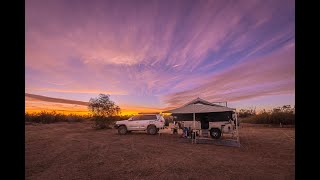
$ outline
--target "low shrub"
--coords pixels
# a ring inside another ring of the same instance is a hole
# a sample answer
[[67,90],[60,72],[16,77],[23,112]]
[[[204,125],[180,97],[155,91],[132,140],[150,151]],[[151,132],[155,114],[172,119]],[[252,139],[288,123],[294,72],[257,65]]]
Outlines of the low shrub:
[[25,113],[25,122],[30,123],[41,123],[46,124],[60,122],[71,122],[69,123],[76,122],[81,122],[87,120],[93,121],[93,128],[98,129],[107,129],[112,127],[115,123],[115,121],[124,120],[128,119],[130,116],[127,115],[123,116],[111,116],[107,117],[103,116],[83,115],[71,114],[65,114],[57,113],[54,111],[49,111],[51,112],[45,111],[41,111],[43,112],[33,113]]
[[94,122],[93,127],[95,129],[111,129],[113,125],[114,125],[116,121],[121,120],[123,119],[119,116],[111,116],[107,117],[103,116],[94,116],[89,119]]
[[43,112],[35,113],[25,113],[25,122],[36,123],[41,123],[46,124],[58,122],[80,122],[86,119],[88,119],[88,116],[87,116],[72,114],[64,115],[66,114],[57,113],[54,111],[49,112],[45,111],[41,111]]
[[265,124],[279,124],[281,123],[283,125],[295,125],[295,113],[294,115],[293,111],[276,111],[272,110],[274,111],[266,112],[265,111],[259,114],[251,116],[247,118],[242,119],[241,122],[246,123]]

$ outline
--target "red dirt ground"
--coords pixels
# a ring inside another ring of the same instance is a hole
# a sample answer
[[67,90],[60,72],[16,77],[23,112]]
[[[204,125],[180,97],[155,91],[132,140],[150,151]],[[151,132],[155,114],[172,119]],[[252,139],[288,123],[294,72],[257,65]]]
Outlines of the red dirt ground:
[[195,144],[179,142],[179,136],[170,134],[150,135],[143,133],[133,133],[125,135],[118,135],[116,129],[102,130],[93,130],[88,122],[81,123],[64,123],[29,125],[25,125],[25,161],[26,179],[191,179],[295,179],[295,128],[275,128],[243,124],[240,130],[240,136],[241,148],[206,144]]

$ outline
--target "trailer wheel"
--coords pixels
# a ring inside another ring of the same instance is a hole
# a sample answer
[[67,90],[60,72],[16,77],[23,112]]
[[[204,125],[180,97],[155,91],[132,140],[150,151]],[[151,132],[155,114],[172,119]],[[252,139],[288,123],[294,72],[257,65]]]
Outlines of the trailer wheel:
[[210,130],[210,136],[215,139],[219,139],[221,137],[221,133],[220,129],[214,128]]

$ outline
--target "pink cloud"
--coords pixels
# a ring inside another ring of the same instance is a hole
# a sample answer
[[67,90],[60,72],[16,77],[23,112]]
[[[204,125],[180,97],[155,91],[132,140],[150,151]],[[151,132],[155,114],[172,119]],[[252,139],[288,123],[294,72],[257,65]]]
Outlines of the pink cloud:
[[[211,101],[236,101],[258,97],[281,94],[290,94],[294,93],[294,87],[295,83],[294,78],[295,75],[294,70],[294,54],[293,52],[294,48],[286,49],[288,48],[283,48],[283,50],[265,57],[250,60],[240,64],[231,67],[217,74],[207,78],[202,79],[199,83],[201,84],[193,89],[167,95],[162,98],[169,106],[179,106],[190,100],[197,97],[201,97]],[[183,82],[189,84],[191,80]]]
[[[189,98],[196,94],[214,98],[217,96],[233,100],[252,97],[247,95],[250,91],[253,97],[264,95],[269,94],[256,84],[265,84],[266,88],[275,91],[286,92],[294,82],[290,79],[293,75],[292,68],[294,64],[292,55],[284,61],[264,60],[260,58],[275,51],[284,46],[291,48],[288,44],[295,44],[290,39],[294,34],[294,1],[261,1],[249,0],[230,3],[226,1],[134,1],[81,1],[77,2],[69,1],[46,1],[26,0],[26,89],[37,90],[48,94],[53,92],[63,94],[67,97],[72,93],[83,99],[82,93],[91,93],[106,92],[117,95],[137,96],[143,98],[150,97],[163,100],[158,106],[166,104],[175,105],[183,101],[183,97]],[[239,94],[234,97],[225,93]],[[278,83],[272,86],[271,81]],[[258,62],[249,61],[254,58]],[[233,87],[238,87],[237,92]]]

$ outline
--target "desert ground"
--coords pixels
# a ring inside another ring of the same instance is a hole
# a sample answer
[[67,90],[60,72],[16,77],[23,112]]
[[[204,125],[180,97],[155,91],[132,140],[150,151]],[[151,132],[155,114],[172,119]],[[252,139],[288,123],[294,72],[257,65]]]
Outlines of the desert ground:
[[72,123],[34,124],[25,126],[25,179],[32,179],[191,179],[295,179],[295,129],[270,127],[246,124],[241,124],[240,133],[241,148],[235,147],[219,146],[211,144],[194,144],[181,142],[178,135],[163,133],[160,136],[134,132],[126,135],[118,135],[116,129],[100,130],[95,130],[91,128],[90,122]]

